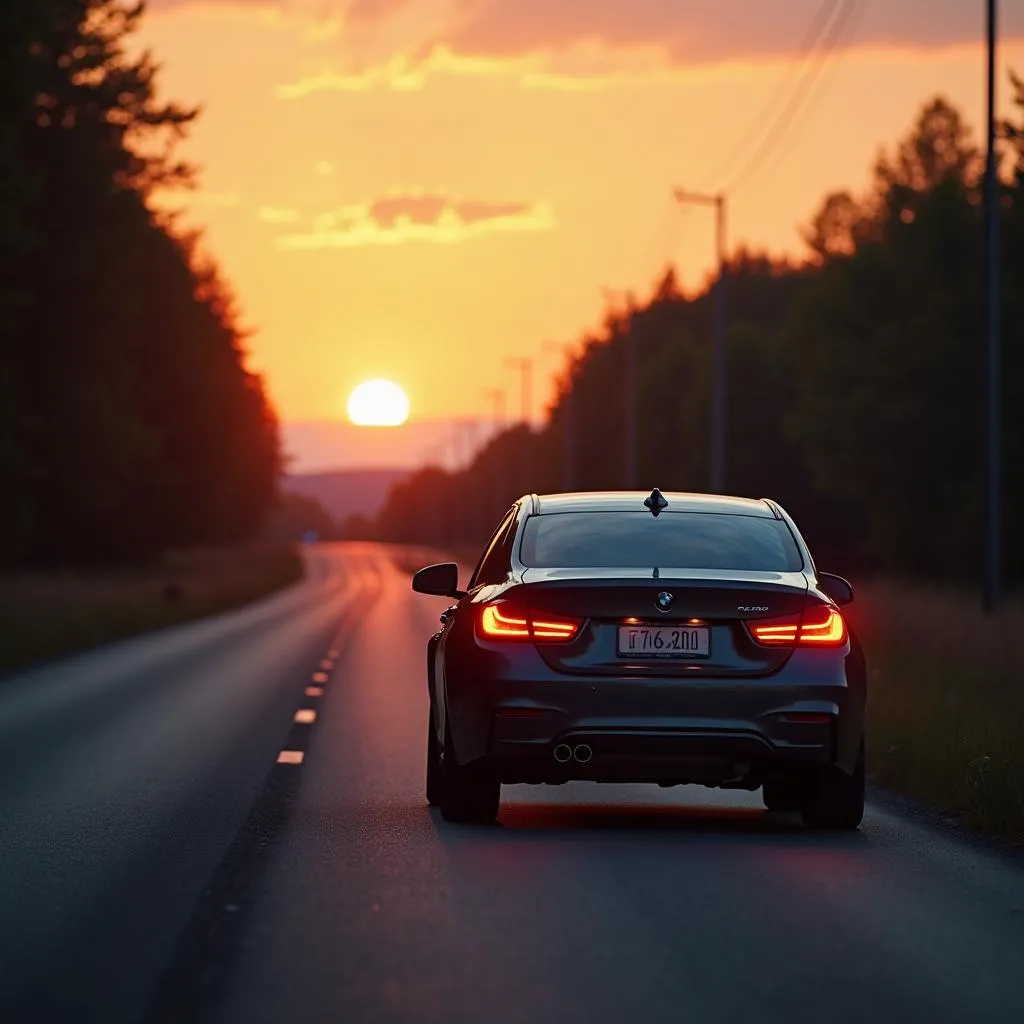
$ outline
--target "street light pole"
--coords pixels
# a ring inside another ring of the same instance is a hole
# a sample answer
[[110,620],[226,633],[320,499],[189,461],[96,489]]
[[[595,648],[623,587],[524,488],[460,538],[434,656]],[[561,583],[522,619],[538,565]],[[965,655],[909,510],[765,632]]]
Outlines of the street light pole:
[[522,424],[525,429],[522,470],[524,478],[521,483],[532,490],[533,484],[532,480],[533,474],[532,456],[531,447],[533,436],[532,426],[530,420],[532,408],[532,381],[533,359],[528,357],[506,359],[506,364],[511,368],[520,370],[521,376],[521,416]]
[[[498,388],[484,389],[492,404],[492,429],[491,438],[496,440],[505,428],[505,407],[506,393],[504,389]],[[497,454],[500,449],[495,451],[494,465],[490,476],[489,483],[491,498],[494,508],[488,514],[498,515],[498,510],[503,506],[504,496],[503,479],[507,474],[507,468],[504,463],[497,460]]]
[[478,541],[484,515],[482,507],[482,493],[470,478],[470,470],[474,467],[477,453],[479,422],[474,419],[467,419],[462,423],[463,439],[465,486],[462,498],[466,503],[464,540]]
[[986,441],[985,551],[984,566],[983,607],[986,614],[994,611],[1000,599],[1002,547],[1001,412],[1000,376],[1001,364],[999,319],[1000,283],[998,234],[999,223],[1000,189],[996,148],[996,84],[997,0],[987,0],[987,156],[985,180],[985,255],[986,347]]
[[573,492],[575,484],[575,466],[576,398],[573,391],[573,346],[569,344],[562,344],[552,341],[546,341],[543,347],[545,352],[558,353],[564,357],[567,365],[566,378],[567,387],[560,400],[562,412],[562,489],[566,492]]
[[626,364],[625,381],[625,426],[623,442],[624,446],[624,488],[631,491],[637,488],[637,362],[635,330],[628,328],[624,338],[625,347]]
[[716,244],[718,267],[718,277],[715,288],[715,333],[711,429],[711,459],[710,488],[712,492],[721,493],[725,485],[725,417],[726,395],[725,374],[726,370],[725,347],[725,291],[727,271],[726,238],[726,198],[724,194],[708,195],[675,189],[675,199],[681,203],[691,203],[714,207],[716,212]]
[[521,417],[523,424],[529,426],[532,409],[532,379],[533,359],[528,357],[510,358],[506,362],[510,368],[519,370],[521,374],[520,388],[521,404]]
[[492,435],[495,435],[504,429],[505,407],[505,393],[504,389],[496,388],[484,389],[484,393],[490,401],[492,406]]

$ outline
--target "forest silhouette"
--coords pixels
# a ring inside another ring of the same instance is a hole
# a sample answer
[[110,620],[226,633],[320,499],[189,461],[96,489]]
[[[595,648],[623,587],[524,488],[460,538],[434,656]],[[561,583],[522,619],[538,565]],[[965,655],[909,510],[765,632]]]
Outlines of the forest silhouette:
[[235,541],[253,536],[273,500],[281,467],[276,420],[259,377],[246,369],[245,336],[231,295],[197,235],[184,232],[153,200],[157,194],[196,185],[195,170],[176,158],[176,147],[198,114],[157,97],[157,67],[149,54],[134,56],[129,43],[144,9],[107,0],[13,0],[5,5],[0,50],[0,318],[0,566],[66,567],[145,560],[173,547]]

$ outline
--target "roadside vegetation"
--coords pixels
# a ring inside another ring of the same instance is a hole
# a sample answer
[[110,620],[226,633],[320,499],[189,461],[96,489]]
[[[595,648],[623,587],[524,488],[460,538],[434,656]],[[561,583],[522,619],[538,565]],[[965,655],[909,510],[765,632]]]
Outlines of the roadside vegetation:
[[856,602],[845,611],[862,638],[869,661],[868,774],[880,785],[917,799],[959,822],[1024,843],[1024,602],[1012,600],[990,618],[982,614],[976,596],[954,588],[928,588],[890,582],[873,582],[856,586]]
[[0,47],[0,393],[0,571],[97,569],[150,562],[169,550],[243,543],[255,537],[274,500],[281,464],[276,417],[259,376],[248,367],[247,328],[227,286],[196,233],[187,231],[169,210],[177,194],[199,184],[195,169],[178,158],[177,146],[195,124],[198,112],[159,96],[159,65],[136,41],[146,5],[115,0],[7,0]]
[[177,146],[196,122],[197,112],[158,95],[159,65],[135,40],[146,5],[115,0],[8,0],[0,48],[0,443],[0,667],[5,669],[240,604],[297,578],[301,560],[281,539],[276,546],[252,546],[274,505],[281,466],[277,422],[260,377],[248,368],[247,328],[228,288],[197,233],[187,232],[168,210],[175,194],[198,185],[196,170],[178,158]]
[[240,546],[199,549],[170,553],[151,566],[97,571],[42,572],[10,574],[0,578],[0,671],[7,671],[125,637],[223,611],[256,600],[302,578],[302,559],[294,546],[253,544]]

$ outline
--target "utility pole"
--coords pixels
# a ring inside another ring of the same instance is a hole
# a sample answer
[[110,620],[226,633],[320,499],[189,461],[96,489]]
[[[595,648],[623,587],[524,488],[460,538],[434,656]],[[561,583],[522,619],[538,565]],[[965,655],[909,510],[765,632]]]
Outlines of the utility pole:
[[568,492],[573,491],[575,486],[575,437],[576,425],[575,421],[576,413],[575,409],[576,399],[571,386],[564,396],[563,450],[563,491]]
[[459,421],[454,421],[450,426],[449,447],[450,469],[448,495],[450,514],[450,543],[454,546],[462,543],[463,535],[464,505],[459,499],[460,447],[461,433]]
[[484,389],[484,393],[492,404],[492,434],[495,435],[504,429],[506,392],[503,389],[497,388]]
[[1001,597],[1002,540],[1001,417],[1000,373],[1001,367],[999,308],[1001,295],[998,232],[999,225],[1000,189],[996,148],[996,84],[997,0],[987,0],[987,157],[985,181],[985,277],[987,353],[986,394],[986,431],[987,435],[985,553],[983,607],[986,614],[994,611]]
[[[487,509],[485,516],[498,515],[504,508],[505,493],[504,488],[504,481],[508,474],[507,467],[498,453],[504,450],[496,447],[488,482],[492,508]],[[506,392],[500,388],[483,389],[492,404],[492,417],[491,440],[495,442],[505,428],[505,414]]]
[[533,488],[532,446],[533,434],[531,421],[532,403],[532,376],[534,359],[528,357],[506,359],[506,364],[511,368],[520,370],[521,376],[521,421],[524,428],[522,467],[523,478],[521,482],[520,491],[525,487],[532,492]]
[[528,428],[531,423],[532,401],[532,381],[533,359],[528,357],[521,358],[508,358],[505,363],[511,368],[520,370],[521,376],[521,420]]
[[548,340],[544,345],[544,352],[560,353],[565,357],[567,364],[566,380],[567,388],[561,398],[562,418],[562,490],[570,493],[575,488],[575,471],[576,397],[573,391],[572,369],[573,365],[573,345],[561,344]]
[[462,424],[465,461],[464,472],[465,491],[461,498],[465,505],[466,527],[464,540],[474,542],[478,540],[483,519],[482,496],[471,475],[477,448],[478,422],[473,419],[465,419]]
[[627,329],[625,336],[625,352],[626,364],[624,378],[625,393],[624,398],[625,426],[623,439],[624,447],[624,485],[627,490],[637,489],[637,359],[635,330]]
[[726,196],[720,193],[715,195],[688,192],[681,189],[675,189],[675,199],[681,203],[690,203],[714,207],[716,212],[716,243],[718,267],[718,277],[715,289],[715,332],[711,429],[711,457],[710,490],[715,493],[722,493],[725,485],[725,411],[726,399],[725,376],[726,367],[725,350],[725,291],[727,271],[726,240]]

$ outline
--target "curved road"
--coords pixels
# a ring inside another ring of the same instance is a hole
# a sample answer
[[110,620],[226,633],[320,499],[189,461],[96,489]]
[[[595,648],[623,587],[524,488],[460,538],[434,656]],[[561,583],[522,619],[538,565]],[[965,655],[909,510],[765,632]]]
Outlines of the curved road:
[[676,1022],[975,1022],[1024,1020],[1024,866],[873,805],[855,835],[814,835],[788,816],[764,813],[758,795],[629,786],[506,787],[498,827],[449,826],[422,801],[426,701],[423,646],[446,602],[416,596],[385,548],[350,544],[311,551],[307,582],[241,611],[105,648],[0,683],[0,865],[0,1022],[385,1022]]

